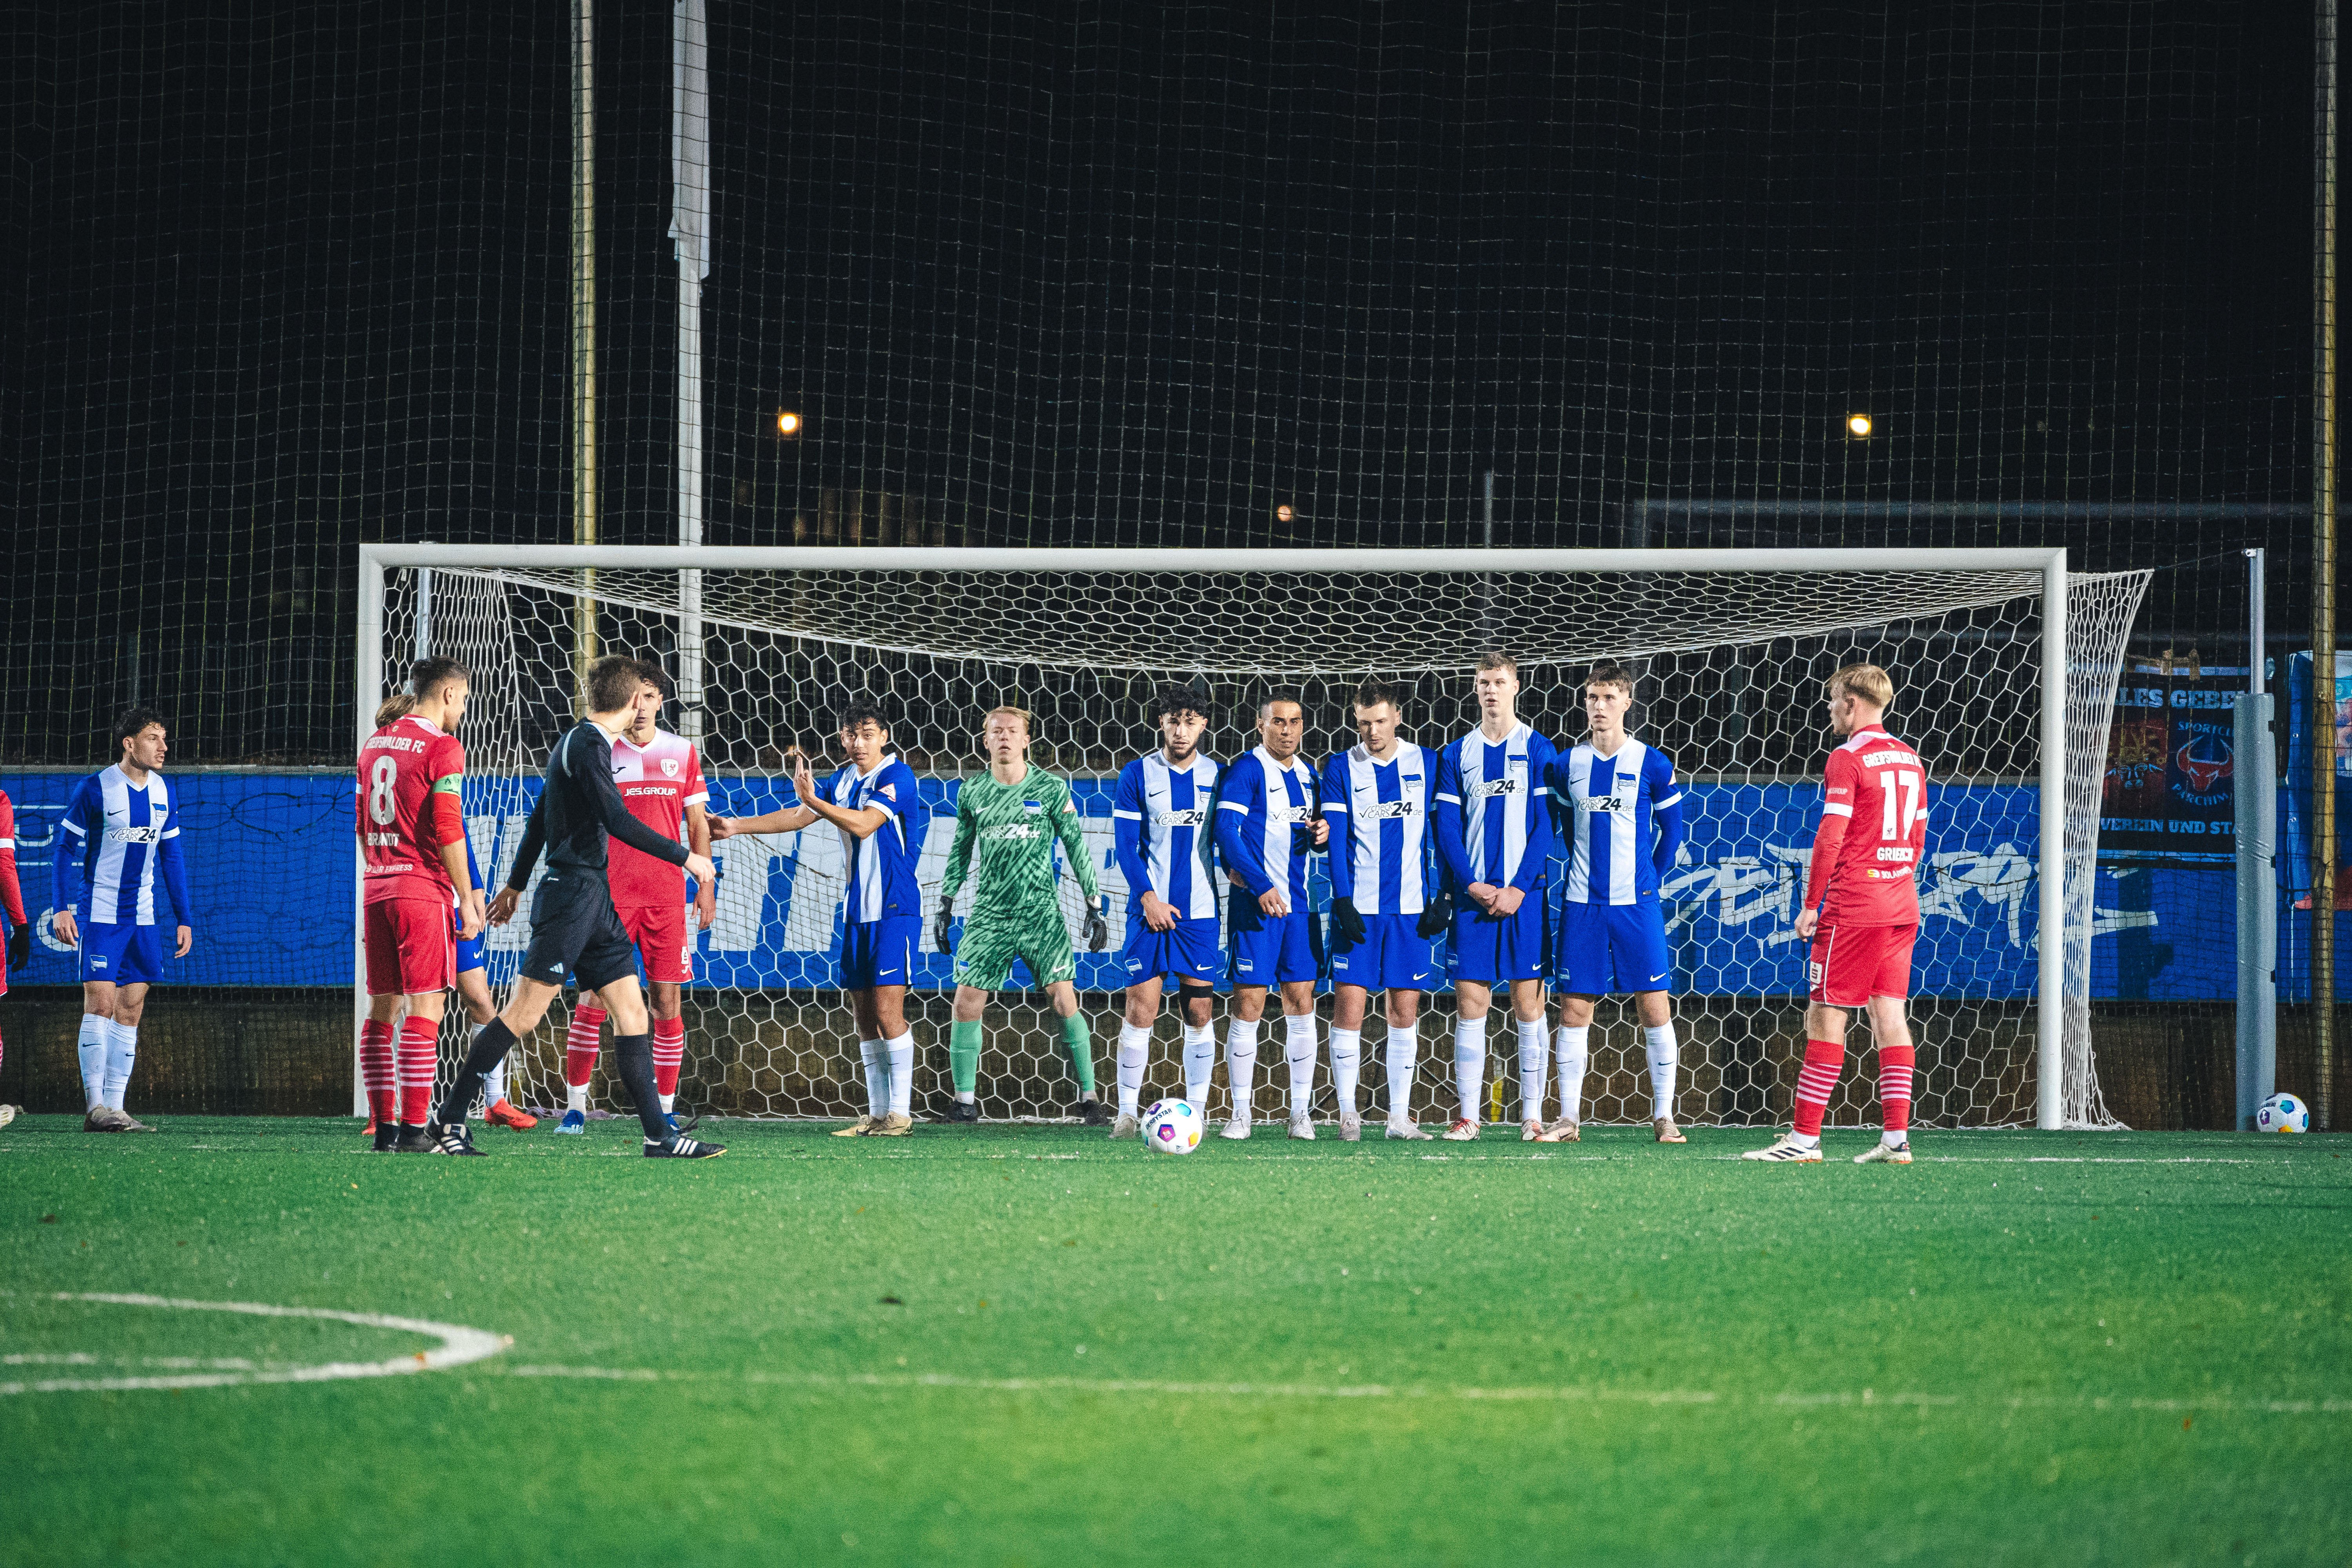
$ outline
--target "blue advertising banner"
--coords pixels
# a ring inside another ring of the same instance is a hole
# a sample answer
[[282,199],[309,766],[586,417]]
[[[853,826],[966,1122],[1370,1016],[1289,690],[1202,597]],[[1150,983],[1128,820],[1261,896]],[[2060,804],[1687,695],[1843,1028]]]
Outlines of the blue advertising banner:
[[[341,773],[175,772],[196,921],[194,950],[171,965],[171,984],[342,987],[353,980],[352,780]],[[1793,994],[1802,991],[1802,947],[1793,932],[1819,793],[1810,784],[1689,784],[1692,831],[1664,889],[1679,989],[1700,994]],[[1999,1000],[2032,995],[2039,928],[2034,852],[2040,815],[2032,790],[2012,786],[1945,786],[1933,791],[1928,858],[1920,870],[1923,919],[1916,994]],[[715,921],[696,936],[698,984],[830,988],[836,984],[844,859],[838,834],[823,828],[722,843]],[[2230,865],[2111,863],[2100,865],[2094,893],[2093,995],[2169,999],[2227,998],[2235,984]],[[38,928],[33,964],[17,984],[73,984],[76,965],[48,926],[57,820],[80,774],[61,773],[0,773],[17,811],[18,868]],[[1113,900],[1111,952],[1079,955],[1082,987],[1116,989],[1127,892],[1111,854],[1110,779],[1074,780],[1089,851]],[[470,781],[467,822],[477,856],[493,887],[504,881],[538,779]],[[930,816],[920,858],[924,884],[936,888],[952,836],[954,781],[921,781]],[[792,798],[782,777],[713,777],[713,810],[731,816],[773,809]],[[493,979],[509,980],[526,936],[520,923],[491,932]],[[949,956],[933,951],[927,918],[919,984],[950,985]],[[2293,954],[2283,956],[2282,986],[2291,996],[2297,979]]]

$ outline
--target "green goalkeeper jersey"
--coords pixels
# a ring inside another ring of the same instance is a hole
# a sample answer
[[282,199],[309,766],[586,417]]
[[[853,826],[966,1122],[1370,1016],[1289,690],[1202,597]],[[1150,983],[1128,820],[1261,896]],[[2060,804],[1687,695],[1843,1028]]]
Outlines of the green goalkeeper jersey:
[[956,822],[942,892],[951,901],[971,875],[977,885],[969,916],[1024,920],[1060,919],[1053,853],[1057,839],[1066,850],[1078,883],[1090,903],[1099,896],[1098,877],[1083,838],[1081,820],[1066,781],[1032,763],[1018,784],[1003,784],[988,771],[964,782],[959,790]]

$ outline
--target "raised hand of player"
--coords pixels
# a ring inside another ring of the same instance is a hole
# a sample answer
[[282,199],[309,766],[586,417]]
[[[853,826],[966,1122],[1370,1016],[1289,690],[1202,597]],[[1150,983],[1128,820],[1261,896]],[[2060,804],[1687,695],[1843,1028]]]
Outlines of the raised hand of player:
[[716,882],[717,868],[709,857],[690,852],[684,866],[687,875],[706,888]]
[[174,957],[185,957],[191,950],[193,945],[193,935],[192,929],[184,923],[176,927]]
[[721,842],[740,831],[733,819],[716,816],[706,818],[709,836],[713,843]]
[[503,926],[512,918],[519,905],[520,894],[512,888],[501,888],[490,901],[486,917],[488,925]]
[[29,924],[19,924],[12,930],[7,942],[6,952],[6,966],[12,972],[24,970],[30,962],[32,931]]
[[1148,930],[1157,933],[1171,931],[1177,919],[1173,907],[1151,889],[1147,889],[1140,894],[1139,908],[1142,919]]
[[787,755],[792,767],[791,775],[798,804],[804,805],[817,797],[812,763],[805,754],[794,750]]

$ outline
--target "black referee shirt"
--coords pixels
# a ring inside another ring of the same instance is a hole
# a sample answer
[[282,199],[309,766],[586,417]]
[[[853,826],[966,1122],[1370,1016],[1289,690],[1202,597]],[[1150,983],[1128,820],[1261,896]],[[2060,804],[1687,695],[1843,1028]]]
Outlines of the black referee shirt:
[[616,837],[630,847],[682,867],[689,855],[683,845],[653,830],[632,815],[613,779],[610,737],[594,721],[583,719],[558,740],[545,770],[545,785],[530,816],[507,885],[517,893],[524,890],[543,847],[551,868],[604,873],[608,865],[608,837]]

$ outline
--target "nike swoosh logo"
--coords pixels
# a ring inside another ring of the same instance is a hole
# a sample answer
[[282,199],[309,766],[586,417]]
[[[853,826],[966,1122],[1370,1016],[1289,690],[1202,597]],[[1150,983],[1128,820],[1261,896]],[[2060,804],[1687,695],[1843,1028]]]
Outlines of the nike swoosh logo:
[[1419,980],[1426,979],[1428,975],[1426,972],[1416,973],[1412,979]]
[[1664,980],[1667,975],[1661,973],[1655,974],[1650,977],[1653,981]]

